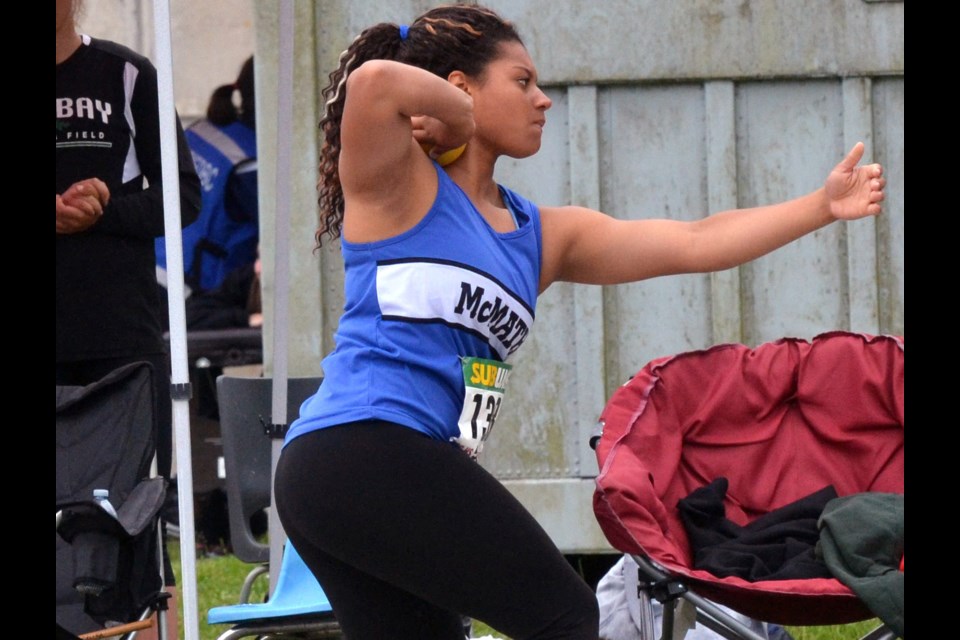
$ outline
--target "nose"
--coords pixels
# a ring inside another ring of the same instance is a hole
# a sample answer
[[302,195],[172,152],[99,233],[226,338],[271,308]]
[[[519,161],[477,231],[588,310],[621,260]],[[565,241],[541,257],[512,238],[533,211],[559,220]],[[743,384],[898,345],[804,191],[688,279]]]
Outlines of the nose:
[[540,88],[538,86],[538,95],[535,103],[538,109],[542,109],[545,111],[552,107],[552,101],[548,95]]

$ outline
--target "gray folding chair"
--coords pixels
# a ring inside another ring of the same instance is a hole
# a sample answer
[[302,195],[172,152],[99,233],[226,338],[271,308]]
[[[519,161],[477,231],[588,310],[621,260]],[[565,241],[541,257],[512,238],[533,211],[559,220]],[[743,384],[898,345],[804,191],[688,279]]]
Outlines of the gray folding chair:
[[[257,577],[266,573],[270,552],[269,542],[257,540],[252,523],[259,513],[271,505],[272,439],[266,431],[271,422],[273,378],[265,377],[242,377],[222,375],[217,378],[217,396],[219,411],[221,439],[223,449],[230,535],[233,554],[241,561],[258,565],[248,575],[241,589],[240,602],[247,603],[252,585]],[[298,416],[300,404],[317,390],[323,377],[288,377],[287,416]]]

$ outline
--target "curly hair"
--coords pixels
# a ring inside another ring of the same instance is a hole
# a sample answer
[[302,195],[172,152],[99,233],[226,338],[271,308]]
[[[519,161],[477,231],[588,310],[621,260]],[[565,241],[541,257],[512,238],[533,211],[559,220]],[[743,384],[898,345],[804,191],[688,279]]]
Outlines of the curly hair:
[[368,60],[381,59],[398,61],[419,67],[444,78],[457,69],[471,76],[480,76],[488,64],[498,57],[500,44],[504,42],[523,42],[514,26],[491,10],[475,4],[458,3],[435,7],[418,16],[406,29],[405,38],[401,34],[401,26],[393,23],[379,23],[364,30],[340,55],[338,67],[329,74],[329,83],[321,94],[326,101],[325,112],[318,125],[324,137],[320,154],[318,187],[321,224],[315,235],[318,248],[326,234],[332,240],[340,236],[343,221],[344,201],[338,170],[341,142],[340,128],[344,109],[347,75]]

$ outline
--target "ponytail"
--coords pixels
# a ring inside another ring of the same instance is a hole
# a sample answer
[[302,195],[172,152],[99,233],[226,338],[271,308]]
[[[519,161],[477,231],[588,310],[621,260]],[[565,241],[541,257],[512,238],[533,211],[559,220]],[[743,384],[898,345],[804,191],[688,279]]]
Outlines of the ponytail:
[[[253,56],[250,56],[243,65],[235,83],[222,85],[213,91],[207,108],[206,117],[209,121],[218,126],[226,126],[239,120],[251,128],[255,128],[255,108]],[[239,92],[240,98],[240,108],[234,103],[234,92]]]
[[233,123],[239,119],[239,113],[237,108],[233,102],[233,94],[235,90],[235,85],[231,84],[226,84],[215,89],[210,99],[207,109],[206,116],[209,121],[216,125],[223,126]]

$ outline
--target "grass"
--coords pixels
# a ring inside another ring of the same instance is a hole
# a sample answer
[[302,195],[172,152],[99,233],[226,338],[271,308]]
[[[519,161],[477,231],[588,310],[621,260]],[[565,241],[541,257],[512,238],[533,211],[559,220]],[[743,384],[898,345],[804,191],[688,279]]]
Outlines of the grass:
[[[200,640],[214,640],[230,627],[226,625],[207,625],[207,611],[214,607],[238,603],[242,584],[247,575],[254,566],[243,562],[231,555],[198,557],[195,566],[197,582],[197,610]],[[178,586],[182,584],[179,540],[171,539],[168,546]],[[261,602],[266,598],[268,583],[266,575],[257,579],[251,591],[249,602]],[[181,605],[179,611],[180,638],[184,638],[182,595],[181,589]]]
[[[199,557],[196,562],[198,619],[199,623],[199,640],[214,640],[227,629],[227,625],[208,625],[206,621],[207,611],[213,607],[238,603],[242,582],[254,565],[241,562],[232,555]],[[877,619],[848,625],[819,627],[786,627],[796,640],[856,640],[879,624]],[[182,584],[179,540],[170,540],[169,549],[178,584]],[[259,602],[265,600],[268,581],[264,575],[256,581],[251,592],[250,602]],[[507,638],[479,622],[473,622],[473,636],[491,635],[497,638]],[[182,605],[180,611],[180,638],[185,638],[182,617]]]

